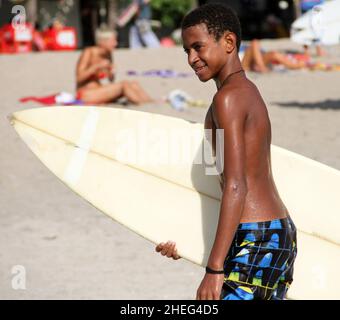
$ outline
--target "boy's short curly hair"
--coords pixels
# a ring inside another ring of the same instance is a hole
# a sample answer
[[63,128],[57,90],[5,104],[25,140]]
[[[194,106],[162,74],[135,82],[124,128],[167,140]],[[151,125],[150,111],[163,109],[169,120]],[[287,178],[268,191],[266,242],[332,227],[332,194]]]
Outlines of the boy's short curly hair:
[[218,41],[227,30],[235,34],[237,39],[237,50],[239,50],[241,41],[241,28],[239,20],[235,12],[229,7],[223,4],[213,3],[201,6],[188,13],[184,18],[181,26],[182,30],[203,23],[207,26],[208,32],[213,35],[217,41]]

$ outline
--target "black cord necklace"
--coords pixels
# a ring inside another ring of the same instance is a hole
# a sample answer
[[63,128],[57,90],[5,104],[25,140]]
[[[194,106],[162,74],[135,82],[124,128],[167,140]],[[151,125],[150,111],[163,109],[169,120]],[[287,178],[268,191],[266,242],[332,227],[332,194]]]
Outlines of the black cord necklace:
[[230,77],[236,74],[244,71],[244,70],[242,67],[241,69],[231,73],[225,78],[221,85],[221,87],[223,86]]

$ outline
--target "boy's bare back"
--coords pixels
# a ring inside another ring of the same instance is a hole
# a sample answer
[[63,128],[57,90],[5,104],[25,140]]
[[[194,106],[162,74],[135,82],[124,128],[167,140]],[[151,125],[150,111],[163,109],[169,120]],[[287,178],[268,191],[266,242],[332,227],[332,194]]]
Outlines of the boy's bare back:
[[[221,87],[215,95],[211,106],[208,111],[205,122],[205,127],[209,129],[230,128],[234,127],[235,132],[239,131],[239,136],[243,141],[226,141],[223,143],[233,143],[234,150],[239,149],[239,153],[241,158],[239,163],[244,166],[243,170],[248,173],[245,176],[248,189],[241,221],[262,221],[286,217],[288,213],[279,195],[274,182],[271,167],[270,149],[271,143],[271,127],[267,109],[265,104],[256,86],[242,74],[235,74],[225,85]],[[230,158],[225,153],[224,158],[225,166],[228,170],[228,163],[236,159]],[[223,175],[221,175],[221,185],[223,188]],[[215,142],[213,146],[215,150]],[[215,131],[213,135],[215,138]]]

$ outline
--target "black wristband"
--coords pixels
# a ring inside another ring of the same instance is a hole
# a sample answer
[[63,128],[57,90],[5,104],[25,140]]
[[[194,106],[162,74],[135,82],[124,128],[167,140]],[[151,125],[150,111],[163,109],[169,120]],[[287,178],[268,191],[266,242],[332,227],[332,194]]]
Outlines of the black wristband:
[[224,274],[224,270],[214,270],[210,269],[207,265],[206,269],[206,273],[213,274]]

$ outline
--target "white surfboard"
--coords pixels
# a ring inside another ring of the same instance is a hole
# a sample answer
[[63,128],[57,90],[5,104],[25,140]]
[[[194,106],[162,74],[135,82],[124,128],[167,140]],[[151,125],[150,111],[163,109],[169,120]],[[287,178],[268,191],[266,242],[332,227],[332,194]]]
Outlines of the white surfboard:
[[[51,171],[74,191],[107,215],[155,244],[168,240],[174,240],[182,257],[202,266],[206,265],[216,230],[221,194],[217,175],[206,175],[211,171],[206,158],[201,159],[204,133],[202,124],[196,124],[177,118],[137,111],[99,107],[76,107],[39,108],[17,112],[11,116],[11,122],[15,129],[28,146]],[[340,279],[337,275],[340,262],[340,172],[334,169],[276,146],[272,146],[272,161],[275,180],[281,195],[298,229],[298,254],[295,266],[294,281],[288,296],[294,299],[340,299]]]
[[319,5],[308,11],[296,20],[293,23],[291,27],[291,40],[297,43],[305,45],[311,45],[318,42],[323,45],[335,45],[340,43],[340,0],[330,0],[332,1],[327,1],[323,4]]

